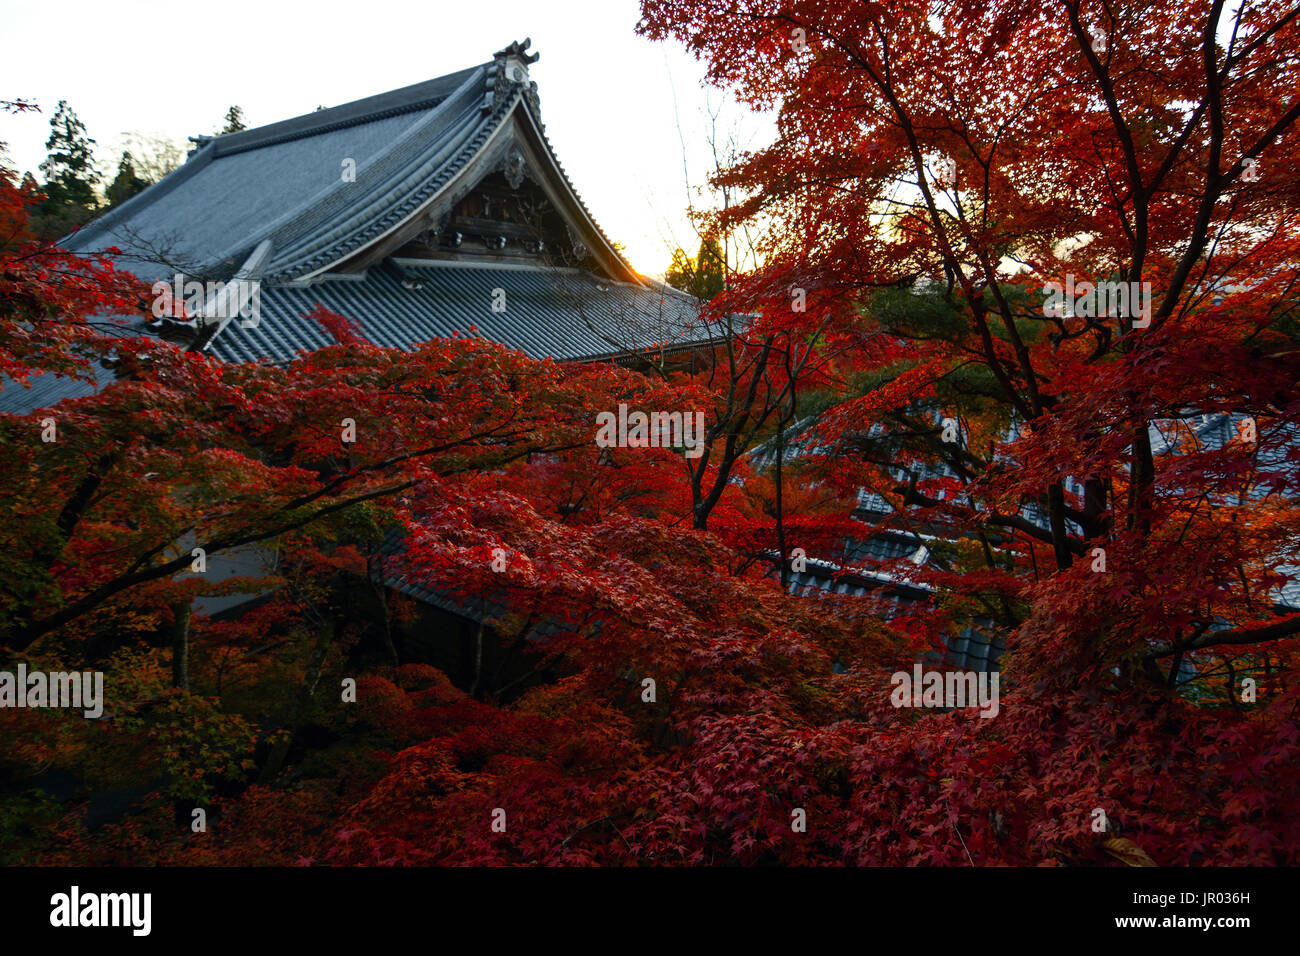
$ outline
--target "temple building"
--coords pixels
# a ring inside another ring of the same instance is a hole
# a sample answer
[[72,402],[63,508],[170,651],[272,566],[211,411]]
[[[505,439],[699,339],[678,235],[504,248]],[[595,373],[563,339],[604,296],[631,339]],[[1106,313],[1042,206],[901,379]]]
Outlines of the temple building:
[[[332,343],[327,331],[307,316],[318,305],[348,317],[374,345],[402,348],[454,333],[477,334],[542,359],[623,361],[646,351],[687,349],[710,343],[692,297],[635,273],[583,204],[547,140],[530,65],[538,59],[527,40],[510,44],[485,63],[428,81],[254,129],[213,137],[195,137],[187,162],[160,181],[62,241],[61,246],[81,254],[112,252],[116,265],[161,288],[198,282],[224,291],[163,315],[134,317],[129,333],[149,332],[226,361],[289,361],[298,353]],[[31,389],[10,387],[0,393],[0,411],[23,413],[87,391],[89,387],[42,375]]]

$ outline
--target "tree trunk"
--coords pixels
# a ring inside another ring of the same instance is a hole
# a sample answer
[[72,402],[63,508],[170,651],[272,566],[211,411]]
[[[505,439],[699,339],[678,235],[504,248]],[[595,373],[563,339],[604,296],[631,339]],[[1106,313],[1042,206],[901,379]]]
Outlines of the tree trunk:
[[486,614],[486,603],[485,598],[481,603],[480,615],[475,636],[475,650],[474,673],[472,684],[470,690],[470,696],[475,699],[479,699],[479,693],[482,671],[484,624],[482,619]]
[[171,629],[171,640],[173,652],[172,668],[173,672],[173,687],[188,692],[189,688],[188,683],[189,633],[191,617],[191,603],[188,600],[171,605],[174,619]]
[[775,490],[776,531],[780,565],[780,580],[783,592],[788,590],[790,570],[785,535],[783,499],[783,462],[785,446],[784,433],[787,422],[783,419],[778,422],[778,428],[776,437]]
[[371,555],[367,570],[371,585],[373,594],[379,606],[382,627],[381,636],[386,652],[394,666],[399,666],[400,660],[392,636],[391,621],[388,605],[387,593],[383,580],[384,569],[382,555]]

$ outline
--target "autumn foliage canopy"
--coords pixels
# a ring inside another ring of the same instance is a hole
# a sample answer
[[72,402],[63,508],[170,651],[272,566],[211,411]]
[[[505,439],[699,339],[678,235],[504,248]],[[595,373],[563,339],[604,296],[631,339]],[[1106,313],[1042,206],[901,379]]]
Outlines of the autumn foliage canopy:
[[[370,345],[358,316],[315,315],[338,343],[285,365],[219,363],[103,317],[139,313],[149,293],[107,260],[71,257],[27,234],[30,192],[0,175],[0,367],[7,391],[44,372],[112,379],[94,394],[0,420],[0,668],[103,669],[110,689],[106,719],[0,709],[0,858],[7,862],[266,864],[1294,865],[1300,861],[1300,744],[1296,588],[1300,565],[1300,185],[1300,14],[1290,3],[1201,1],[955,0],[941,4],[643,0],[642,34],[685,44],[745,106],[776,111],[774,138],[720,174],[737,201],[713,216],[710,235],[760,234],[756,268],[729,274],[704,317],[748,316],[718,348],[607,365],[540,362],[468,334],[401,351]],[[890,679],[970,628],[1003,636],[998,715],[893,707]],[[595,418],[619,406],[705,411],[707,451],[596,447]],[[842,542],[901,532],[924,537],[929,560],[844,558]],[[218,579],[192,571],[194,547],[211,558],[254,548],[276,555],[274,570]],[[791,589],[794,549],[828,562],[826,592]],[[886,579],[931,597],[899,606],[887,586],[841,595],[836,582]],[[256,594],[237,614],[205,614],[202,600]],[[129,807],[106,808],[96,793],[131,792]],[[195,806],[209,811],[205,833],[188,825]],[[850,515],[861,494],[888,506]]]

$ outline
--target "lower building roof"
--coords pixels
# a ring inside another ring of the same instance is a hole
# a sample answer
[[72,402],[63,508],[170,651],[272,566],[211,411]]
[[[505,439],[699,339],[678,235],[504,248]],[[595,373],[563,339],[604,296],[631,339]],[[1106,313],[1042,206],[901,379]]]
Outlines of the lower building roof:
[[225,361],[291,360],[300,352],[333,344],[328,332],[308,316],[318,305],[352,320],[363,338],[378,346],[409,349],[420,343],[455,334],[474,334],[518,349],[533,358],[552,358],[565,361],[613,357],[629,352],[686,346],[708,341],[708,330],[700,321],[694,300],[670,289],[616,282],[578,270],[543,267],[407,261],[398,269],[370,268],[362,277],[330,276],[305,286],[287,285],[262,289],[257,324],[249,328],[232,321],[209,343],[208,351]]

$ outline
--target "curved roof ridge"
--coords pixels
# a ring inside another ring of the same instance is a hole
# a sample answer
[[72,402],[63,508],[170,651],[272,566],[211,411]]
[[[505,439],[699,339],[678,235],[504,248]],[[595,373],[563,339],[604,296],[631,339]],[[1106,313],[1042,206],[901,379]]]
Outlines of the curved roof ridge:
[[334,187],[314,207],[302,210],[301,221],[330,212],[328,231],[282,247],[283,255],[267,274],[270,281],[290,281],[331,265],[375,241],[409,217],[434,196],[476,155],[485,141],[499,128],[516,104],[517,96],[498,101],[494,110],[484,115],[481,106],[481,86],[486,74],[476,74],[437,110],[451,111],[452,106],[461,106],[461,111],[440,137],[425,140],[416,135],[435,122],[433,116],[412,126],[387,150],[373,158],[365,167],[377,173],[371,193],[382,188],[385,198],[394,199],[376,214],[375,201],[358,196],[334,210],[329,200],[347,195]]
[[[388,215],[376,217],[376,211],[385,209],[384,200],[401,194],[400,184],[437,173],[436,167],[465,152],[465,142],[483,122],[478,112],[484,73],[481,68],[473,68],[464,82],[427,114],[413,121],[387,148],[367,159],[356,171],[356,181],[338,179],[268,223],[251,236],[240,238],[225,254],[242,250],[264,238],[272,238],[276,246],[275,261],[268,266],[268,276],[277,279],[297,278],[323,256],[328,259],[345,253],[350,245],[367,243]],[[443,124],[440,136],[426,135]],[[324,231],[313,231],[311,227],[324,224]]]

